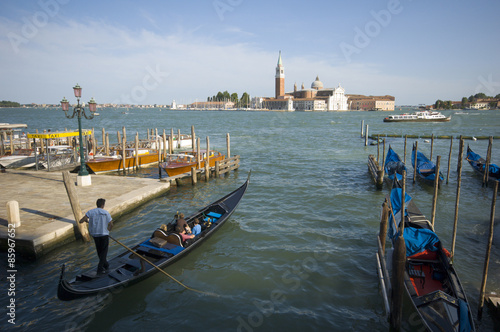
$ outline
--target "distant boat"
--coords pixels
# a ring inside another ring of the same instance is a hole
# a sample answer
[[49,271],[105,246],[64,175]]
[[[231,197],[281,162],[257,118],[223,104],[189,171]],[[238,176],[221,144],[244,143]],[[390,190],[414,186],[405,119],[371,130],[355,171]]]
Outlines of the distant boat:
[[451,120],[451,116],[447,117],[439,112],[430,111],[424,110],[426,111],[419,111],[412,113],[407,113],[396,115],[390,115],[382,120],[385,122],[446,122]]
[[[412,165],[414,168],[416,167],[417,174],[421,179],[432,182],[435,181],[436,171],[436,165],[430,160],[421,152],[417,150],[417,159],[415,162],[415,145],[413,145],[412,153],[411,158]],[[439,178],[439,183],[445,179],[440,171]]]

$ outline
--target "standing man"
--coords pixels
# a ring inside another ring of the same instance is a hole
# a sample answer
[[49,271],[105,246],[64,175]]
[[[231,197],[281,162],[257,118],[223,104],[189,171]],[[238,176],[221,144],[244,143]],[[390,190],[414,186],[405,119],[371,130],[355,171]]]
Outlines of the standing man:
[[107,260],[107,255],[109,243],[109,232],[113,226],[113,222],[111,216],[108,211],[104,210],[105,200],[106,199],[100,198],[96,201],[97,208],[89,210],[79,222],[81,223],[85,222],[89,223],[88,227],[90,235],[94,238],[97,254],[99,258],[99,263],[97,269],[97,274],[104,274],[109,267]]

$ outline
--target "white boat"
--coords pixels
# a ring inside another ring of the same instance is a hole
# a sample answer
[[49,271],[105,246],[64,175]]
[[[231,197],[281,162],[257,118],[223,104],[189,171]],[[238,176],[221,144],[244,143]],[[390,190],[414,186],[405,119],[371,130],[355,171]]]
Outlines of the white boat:
[[0,168],[20,168],[33,166],[35,161],[35,154],[33,149],[19,149],[14,151],[12,155],[5,156],[0,158]]
[[385,122],[445,122],[451,120],[451,116],[447,117],[439,112],[434,111],[430,111],[424,110],[426,111],[419,111],[412,113],[407,113],[396,115],[390,115],[382,120]]

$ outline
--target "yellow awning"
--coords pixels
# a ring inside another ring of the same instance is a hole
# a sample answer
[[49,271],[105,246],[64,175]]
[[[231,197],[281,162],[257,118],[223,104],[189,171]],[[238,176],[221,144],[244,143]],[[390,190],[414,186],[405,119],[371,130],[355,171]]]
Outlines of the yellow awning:
[[[30,134],[27,135],[28,138],[49,139],[79,136],[79,132],[77,131],[73,131],[75,132],[52,132],[48,133]],[[91,135],[92,131],[90,130],[82,130],[82,135],[87,136],[87,135]]]

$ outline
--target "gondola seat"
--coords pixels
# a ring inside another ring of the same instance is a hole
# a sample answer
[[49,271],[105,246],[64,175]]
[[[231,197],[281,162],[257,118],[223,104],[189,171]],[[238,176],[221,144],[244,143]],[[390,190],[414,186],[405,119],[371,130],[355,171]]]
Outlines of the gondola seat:
[[168,243],[174,244],[179,246],[182,247],[183,247],[182,243],[182,239],[179,235],[175,233],[172,233],[168,235],[166,239]]

